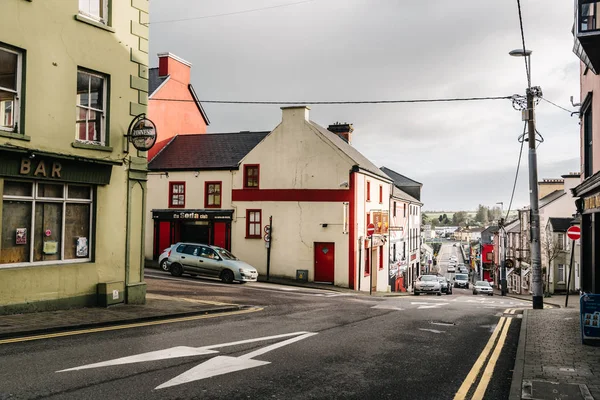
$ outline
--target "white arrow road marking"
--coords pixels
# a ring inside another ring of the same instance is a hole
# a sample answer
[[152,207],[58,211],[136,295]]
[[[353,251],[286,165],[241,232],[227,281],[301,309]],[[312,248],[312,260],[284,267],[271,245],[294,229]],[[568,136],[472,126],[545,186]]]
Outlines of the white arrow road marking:
[[424,331],[430,332],[438,334],[443,333],[445,333],[445,331],[441,331],[433,329],[419,328],[419,330]]
[[404,310],[403,308],[390,305],[380,304],[382,305],[377,305],[370,308],[376,309],[380,309],[395,310],[400,311]]
[[191,369],[163,384],[155,388],[161,389],[215,376],[228,373],[270,364],[270,362],[265,361],[253,360],[252,358],[287,345],[305,339],[318,333],[305,333],[303,335],[280,342],[257,350],[238,357],[218,356],[203,363]]
[[419,309],[423,309],[438,308],[445,305],[447,305],[450,303],[434,303],[436,304],[417,302],[411,302],[412,305],[418,305],[420,306],[416,308]]
[[56,371],[63,372],[95,368],[128,364],[141,362],[156,361],[168,359],[218,353],[218,351],[212,349],[251,343],[262,341],[278,339],[293,336],[304,335],[298,337],[306,338],[306,334],[313,335],[317,333],[301,331],[292,333],[244,340],[221,344],[199,347],[198,348],[183,346],[179,346],[167,349],[144,353],[133,356],[124,357],[102,362]]

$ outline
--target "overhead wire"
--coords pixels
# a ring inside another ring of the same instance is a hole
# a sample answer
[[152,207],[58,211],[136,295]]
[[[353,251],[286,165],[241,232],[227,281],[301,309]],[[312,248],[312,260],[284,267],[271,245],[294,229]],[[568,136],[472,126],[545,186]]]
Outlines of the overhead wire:
[[569,110],[547,99],[543,97],[540,97],[541,99],[558,108],[568,112],[572,115],[573,115],[574,111]]
[[[520,166],[522,158],[523,149],[525,140],[524,139],[527,127],[527,121],[526,123],[525,121],[522,135],[519,138],[520,143],[521,143],[518,161],[513,185],[512,192],[508,208],[505,219],[505,221],[507,221],[510,213],[513,201],[519,174]],[[523,138],[523,140],[520,139]]]
[[521,37],[522,41],[523,53],[523,57],[525,61],[526,74],[527,78],[528,86],[529,90],[531,87],[531,75],[530,64],[528,61],[527,52],[525,42],[523,22],[521,8],[520,0],[517,0],[518,11],[520,28]]

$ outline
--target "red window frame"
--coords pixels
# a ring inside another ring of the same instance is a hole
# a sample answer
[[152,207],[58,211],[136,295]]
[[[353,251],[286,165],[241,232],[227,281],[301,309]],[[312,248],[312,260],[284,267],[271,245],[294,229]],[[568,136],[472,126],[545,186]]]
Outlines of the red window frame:
[[366,185],[366,201],[371,201],[370,198],[370,181],[367,180]]
[[365,261],[364,276],[369,276],[370,274],[370,249],[368,248],[366,249],[365,250]]
[[381,185],[379,185],[379,203],[382,204],[383,202],[383,186]]
[[393,204],[393,217],[396,217],[396,213],[397,207],[396,201],[394,201]]
[[[260,164],[245,164],[243,169],[244,173],[243,180],[244,178],[243,185],[243,189],[259,189],[260,185]],[[254,170],[257,172],[251,176],[257,177],[250,182],[248,179],[252,177],[248,174],[249,170]],[[255,185],[254,183],[255,180]]]
[[371,223],[371,217],[370,213],[367,213],[366,216],[366,228],[364,229],[367,229],[369,224]]
[[[205,191],[204,202],[205,208],[220,208],[222,203],[222,181],[206,181],[205,184]],[[213,204],[209,204],[209,186],[212,185],[218,185],[218,193],[216,192],[212,194],[213,198]],[[217,193],[219,196],[219,202],[217,203],[214,202],[214,197]]]
[[[186,182],[182,181],[172,181],[174,182],[169,182],[169,208],[185,208],[186,198]],[[177,195],[181,195],[183,198],[183,204],[174,204],[173,199],[173,194]],[[179,185],[183,186],[183,193],[174,193],[174,186],[179,186]]]
[[384,267],[383,256],[384,258],[384,246],[380,246],[379,249],[379,270],[382,270]]
[[[262,209],[246,209],[246,239],[260,239],[262,236]],[[258,213],[258,221],[250,221],[251,213]],[[251,236],[250,229],[251,223],[254,227],[254,232]],[[258,232],[258,234],[255,233]]]

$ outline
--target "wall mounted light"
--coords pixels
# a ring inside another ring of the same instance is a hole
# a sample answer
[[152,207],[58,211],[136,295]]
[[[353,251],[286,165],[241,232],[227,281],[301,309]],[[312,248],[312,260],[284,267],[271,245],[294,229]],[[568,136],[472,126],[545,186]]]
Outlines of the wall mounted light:
[[327,223],[323,223],[320,225],[324,228],[328,227],[328,224]]

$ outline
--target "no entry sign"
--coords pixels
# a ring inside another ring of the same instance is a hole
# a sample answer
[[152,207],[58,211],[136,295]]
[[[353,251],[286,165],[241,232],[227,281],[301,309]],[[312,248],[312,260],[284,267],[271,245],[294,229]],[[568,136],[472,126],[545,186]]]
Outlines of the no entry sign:
[[580,239],[581,235],[581,231],[579,226],[571,226],[567,231],[567,236],[572,240],[576,240]]
[[373,235],[375,231],[375,227],[372,223],[367,226],[367,234],[368,236],[372,236]]

